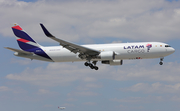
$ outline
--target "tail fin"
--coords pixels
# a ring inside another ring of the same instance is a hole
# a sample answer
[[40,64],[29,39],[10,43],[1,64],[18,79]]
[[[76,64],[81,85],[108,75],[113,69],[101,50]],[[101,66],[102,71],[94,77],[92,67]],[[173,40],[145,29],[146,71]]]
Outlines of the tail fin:
[[16,36],[17,40],[18,43],[20,48],[23,50],[31,52],[32,49],[40,48],[40,45],[31,38],[19,25],[15,24],[14,25],[12,28],[13,31]]

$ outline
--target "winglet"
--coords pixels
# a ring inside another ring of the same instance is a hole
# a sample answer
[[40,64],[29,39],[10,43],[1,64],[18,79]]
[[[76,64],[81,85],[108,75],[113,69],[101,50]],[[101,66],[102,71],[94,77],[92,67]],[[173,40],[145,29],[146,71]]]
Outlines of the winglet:
[[44,32],[46,36],[50,37],[54,37],[45,27],[41,22],[40,25]]

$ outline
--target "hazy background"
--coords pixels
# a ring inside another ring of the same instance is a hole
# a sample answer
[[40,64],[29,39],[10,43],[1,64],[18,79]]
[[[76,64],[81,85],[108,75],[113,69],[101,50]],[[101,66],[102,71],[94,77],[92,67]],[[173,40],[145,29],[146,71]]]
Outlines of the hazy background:
[[[180,0],[0,0],[0,36],[1,40],[0,45],[1,56],[0,61],[0,111],[58,111],[58,106],[64,106],[66,111],[154,111],[179,111],[180,107],[180,44]],[[32,37],[40,44],[44,46],[56,46],[60,44],[48,38],[44,35],[39,23],[43,23],[50,31],[54,35],[59,38],[81,45],[86,44],[92,44],[120,42],[132,42],[155,41],[164,42],[169,44],[176,49],[175,53],[165,58],[163,67],[159,65],[159,59],[143,60],[125,60],[123,66],[111,66],[98,64],[100,70],[96,71],[84,66],[84,62],[66,63],[51,63],[15,57],[12,52],[3,48],[6,47],[11,47],[19,49],[17,42],[11,28],[13,23],[17,23]]]

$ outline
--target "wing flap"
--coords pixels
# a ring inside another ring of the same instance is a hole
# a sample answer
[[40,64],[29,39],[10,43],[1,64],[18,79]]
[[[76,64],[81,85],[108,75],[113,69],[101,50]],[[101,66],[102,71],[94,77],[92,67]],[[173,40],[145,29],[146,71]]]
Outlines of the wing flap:
[[32,55],[34,53],[30,52],[29,52],[21,50],[8,47],[3,47],[9,50],[23,54]]
[[76,54],[78,52],[81,54],[85,54],[91,56],[99,55],[100,53],[100,51],[89,48],[83,46],[77,45],[73,43],[67,41],[57,38],[54,36],[45,28],[43,24],[40,24],[46,36],[60,43],[60,45],[72,52]]

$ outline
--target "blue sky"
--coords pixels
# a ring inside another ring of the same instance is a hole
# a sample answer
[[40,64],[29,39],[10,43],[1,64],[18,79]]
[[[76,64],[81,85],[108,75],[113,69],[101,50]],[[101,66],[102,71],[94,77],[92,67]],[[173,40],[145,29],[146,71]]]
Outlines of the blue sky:
[[[79,0],[75,1],[41,0],[2,0],[0,6],[1,23],[0,27],[1,49],[2,55],[0,67],[1,67],[0,84],[0,110],[5,111],[30,111],[35,110],[42,111],[57,111],[59,106],[65,106],[67,111],[76,111],[83,110],[90,111],[94,110],[103,111],[120,111],[167,111],[171,110],[175,111],[179,111],[180,97],[180,77],[179,73],[180,63],[180,49],[179,45],[180,37],[180,1],[174,0],[143,0],[136,0],[122,1],[117,0],[111,1],[107,0],[103,1],[85,1]],[[17,23],[23,27],[23,29],[39,43],[44,46],[54,46],[59,44],[45,37],[38,23],[44,23],[53,34],[60,38],[79,44],[92,44],[97,43],[99,44],[117,42],[131,42],[154,41],[164,42],[169,44],[176,49],[175,53],[165,58],[163,67],[159,65],[159,59],[137,60],[125,60],[123,66],[111,66],[98,64],[99,70],[95,71],[85,67],[83,62],[71,63],[51,63],[15,57],[11,51],[4,49],[4,47],[8,47],[19,48],[11,29],[12,23]]]

